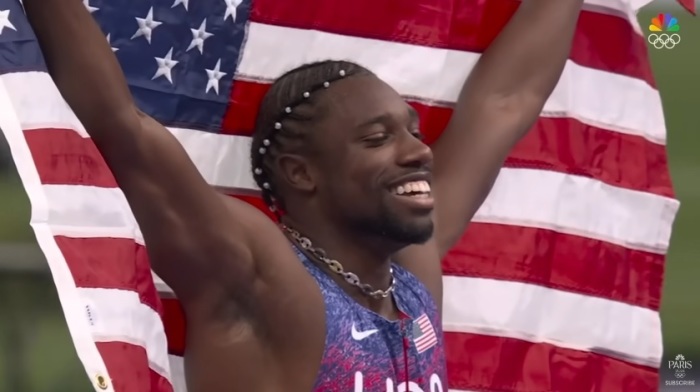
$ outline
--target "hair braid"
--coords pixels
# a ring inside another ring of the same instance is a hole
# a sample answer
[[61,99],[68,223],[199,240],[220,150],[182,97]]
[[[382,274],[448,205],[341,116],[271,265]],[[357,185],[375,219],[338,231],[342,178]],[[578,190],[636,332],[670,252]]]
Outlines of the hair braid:
[[279,208],[284,208],[283,200],[275,193],[274,184],[273,157],[278,153],[296,151],[303,148],[310,123],[318,118],[317,98],[314,93],[329,86],[333,82],[344,77],[362,74],[372,74],[365,68],[352,62],[327,60],[303,65],[285,73],[274,82],[263,98],[256,121],[251,148],[251,161],[254,179],[261,190],[263,200],[274,213],[280,218]]

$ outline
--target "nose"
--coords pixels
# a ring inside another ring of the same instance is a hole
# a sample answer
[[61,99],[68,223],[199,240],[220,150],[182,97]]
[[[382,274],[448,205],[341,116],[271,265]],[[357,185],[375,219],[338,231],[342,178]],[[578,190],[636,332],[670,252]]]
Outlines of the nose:
[[401,147],[398,159],[399,166],[420,167],[432,167],[433,156],[431,148],[421,140],[414,135],[407,131],[403,135],[401,145]]

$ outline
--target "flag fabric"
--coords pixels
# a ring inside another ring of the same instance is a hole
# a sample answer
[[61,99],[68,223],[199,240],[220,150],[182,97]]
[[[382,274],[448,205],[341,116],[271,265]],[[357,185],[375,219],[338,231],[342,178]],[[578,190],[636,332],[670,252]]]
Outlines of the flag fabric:
[[[444,323],[449,387],[454,391],[656,391],[662,348],[659,308],[666,251],[678,202],[674,199],[665,150],[666,132],[660,96],[652,75],[644,37],[635,13],[648,0],[586,0],[565,70],[530,134],[512,150],[492,191],[459,242],[444,259]],[[280,0],[84,0],[119,58],[138,106],[168,127],[184,147],[206,180],[221,191],[264,209],[250,172],[248,149],[258,103],[273,79],[299,64],[320,59],[349,59],[370,68],[405,96],[420,113],[428,142],[434,141],[445,126],[460,87],[481,54],[520,4],[514,0],[406,0],[400,1]],[[122,192],[79,121],[66,105],[48,75],[32,31],[17,0],[0,0],[0,123],[32,206],[31,224],[49,264],[75,349],[96,391],[184,391],[183,363],[185,324],[179,304],[166,285],[151,273],[143,239]]]
[[696,6],[695,1],[697,0],[678,0],[678,3],[691,14],[694,15],[696,14]]
[[413,322],[413,341],[418,353],[422,353],[426,351],[437,344],[437,337],[429,317],[424,313]]

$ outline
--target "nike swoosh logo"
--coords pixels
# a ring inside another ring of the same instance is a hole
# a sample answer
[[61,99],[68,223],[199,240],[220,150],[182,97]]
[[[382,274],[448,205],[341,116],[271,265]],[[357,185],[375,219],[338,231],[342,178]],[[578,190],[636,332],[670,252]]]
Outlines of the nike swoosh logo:
[[364,331],[358,331],[356,328],[355,324],[353,323],[351,330],[351,334],[353,339],[357,341],[361,341],[378,332],[378,329],[372,329]]

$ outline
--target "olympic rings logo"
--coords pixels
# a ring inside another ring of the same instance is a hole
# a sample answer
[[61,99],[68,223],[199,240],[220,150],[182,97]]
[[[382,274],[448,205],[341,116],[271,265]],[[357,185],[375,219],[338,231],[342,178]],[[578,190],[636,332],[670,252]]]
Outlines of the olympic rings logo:
[[670,35],[665,33],[659,34],[654,34],[648,35],[648,41],[653,47],[657,49],[661,49],[665,48],[668,49],[672,49],[680,43],[681,39],[680,35],[675,33]]

